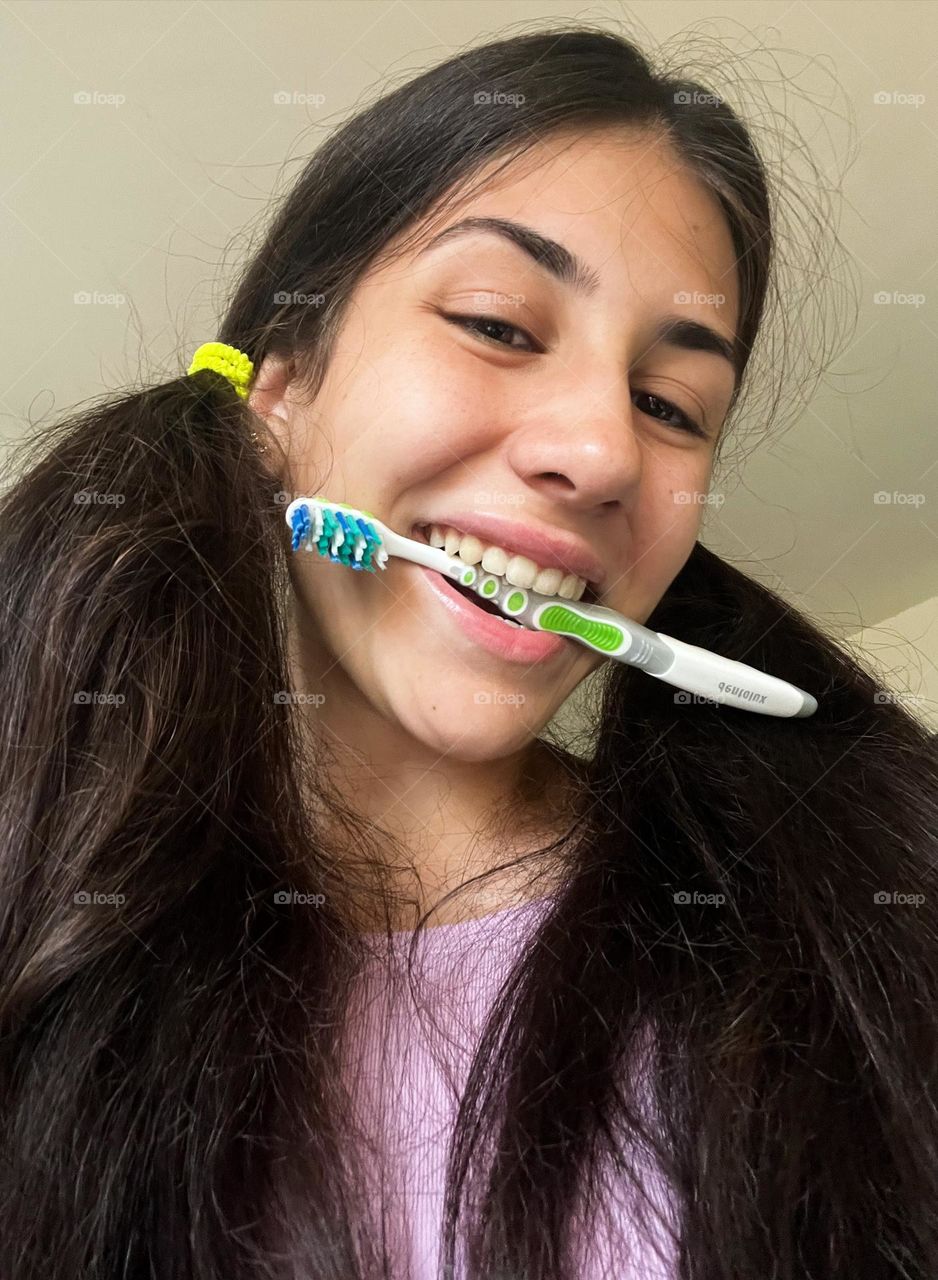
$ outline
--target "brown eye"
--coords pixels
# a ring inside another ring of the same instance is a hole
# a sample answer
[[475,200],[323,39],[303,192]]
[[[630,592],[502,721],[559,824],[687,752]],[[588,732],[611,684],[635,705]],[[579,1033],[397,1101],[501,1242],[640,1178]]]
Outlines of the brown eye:
[[510,323],[496,317],[482,316],[469,316],[447,315],[446,320],[474,334],[483,340],[511,348],[516,345],[511,342],[505,342],[490,333],[482,332],[486,327],[502,332],[506,331],[521,336],[529,345],[528,349],[533,351],[537,349],[534,339],[524,330]]
[[656,408],[662,408],[666,414],[671,416],[676,420],[668,422],[666,417],[660,417],[653,410],[649,415],[669,426],[703,438],[707,438],[707,434],[699,425],[680,409],[667,400],[651,393],[636,391],[635,396],[652,402]]

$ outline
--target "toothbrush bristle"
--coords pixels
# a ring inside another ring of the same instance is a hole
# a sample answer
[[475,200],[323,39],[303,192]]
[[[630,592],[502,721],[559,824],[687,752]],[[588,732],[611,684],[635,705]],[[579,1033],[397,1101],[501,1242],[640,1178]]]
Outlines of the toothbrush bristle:
[[382,564],[377,555],[382,546],[382,539],[371,524],[363,515],[348,508],[342,509],[323,505],[302,503],[292,513],[292,548],[295,552],[302,545],[328,559],[356,570],[375,572]]

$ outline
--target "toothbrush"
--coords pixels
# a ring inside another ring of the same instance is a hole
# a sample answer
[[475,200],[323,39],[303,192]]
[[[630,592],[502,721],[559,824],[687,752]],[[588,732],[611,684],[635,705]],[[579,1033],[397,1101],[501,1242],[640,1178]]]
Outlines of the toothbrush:
[[395,533],[370,512],[320,497],[293,499],[286,509],[285,519],[292,532],[292,551],[301,547],[355,570],[374,572],[385,569],[389,556],[396,556],[439,572],[495,604],[502,614],[531,630],[551,632],[576,641],[604,656],[639,668],[648,674],[682,690],[722,704],[777,717],[808,717],[817,710],[817,700],[810,694],[781,679],[645,627],[605,607],[542,594],[510,584],[502,578],[447,554],[444,550]]

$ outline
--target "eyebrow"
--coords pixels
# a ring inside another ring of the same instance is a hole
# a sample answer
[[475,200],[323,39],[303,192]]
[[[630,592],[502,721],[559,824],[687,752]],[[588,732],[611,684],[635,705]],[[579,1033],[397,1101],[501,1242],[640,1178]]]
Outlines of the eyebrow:
[[[442,230],[421,249],[418,257],[449,240],[473,234],[485,233],[498,235],[522,250],[539,266],[563,284],[588,296],[599,287],[601,277],[564,245],[517,221],[493,216],[464,218]],[[651,345],[662,343],[682,350],[707,352],[718,356],[729,362],[737,379],[741,372],[741,362],[736,343],[709,326],[676,314],[671,314],[662,318],[656,327]]]

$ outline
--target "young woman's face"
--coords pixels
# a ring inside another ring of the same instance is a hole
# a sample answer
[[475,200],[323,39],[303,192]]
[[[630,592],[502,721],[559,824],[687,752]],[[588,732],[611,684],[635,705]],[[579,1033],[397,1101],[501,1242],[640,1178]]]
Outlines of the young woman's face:
[[[486,189],[438,218],[403,259],[371,271],[355,290],[324,384],[312,404],[290,390],[278,399],[275,361],[261,366],[252,400],[288,450],[290,496],[317,494],[373,512],[392,529],[413,537],[417,525],[452,526],[550,569],[558,566],[598,582],[599,601],[635,621],[644,622],[685,562],[698,534],[718,435],[734,389],[734,370],[724,355],[655,338],[666,318],[698,322],[731,342],[737,319],[735,254],[718,202],[663,143],[617,131],[544,140]],[[380,574],[352,573],[302,551],[291,560],[304,652],[318,651],[326,696],[353,697],[361,725],[373,718],[454,759],[500,759],[535,737],[571,692],[604,659],[572,641],[516,629],[483,613],[437,575],[397,558]],[[466,218],[502,220],[561,246],[536,257],[503,234],[479,228],[429,242]],[[571,280],[574,256],[593,282]]]

